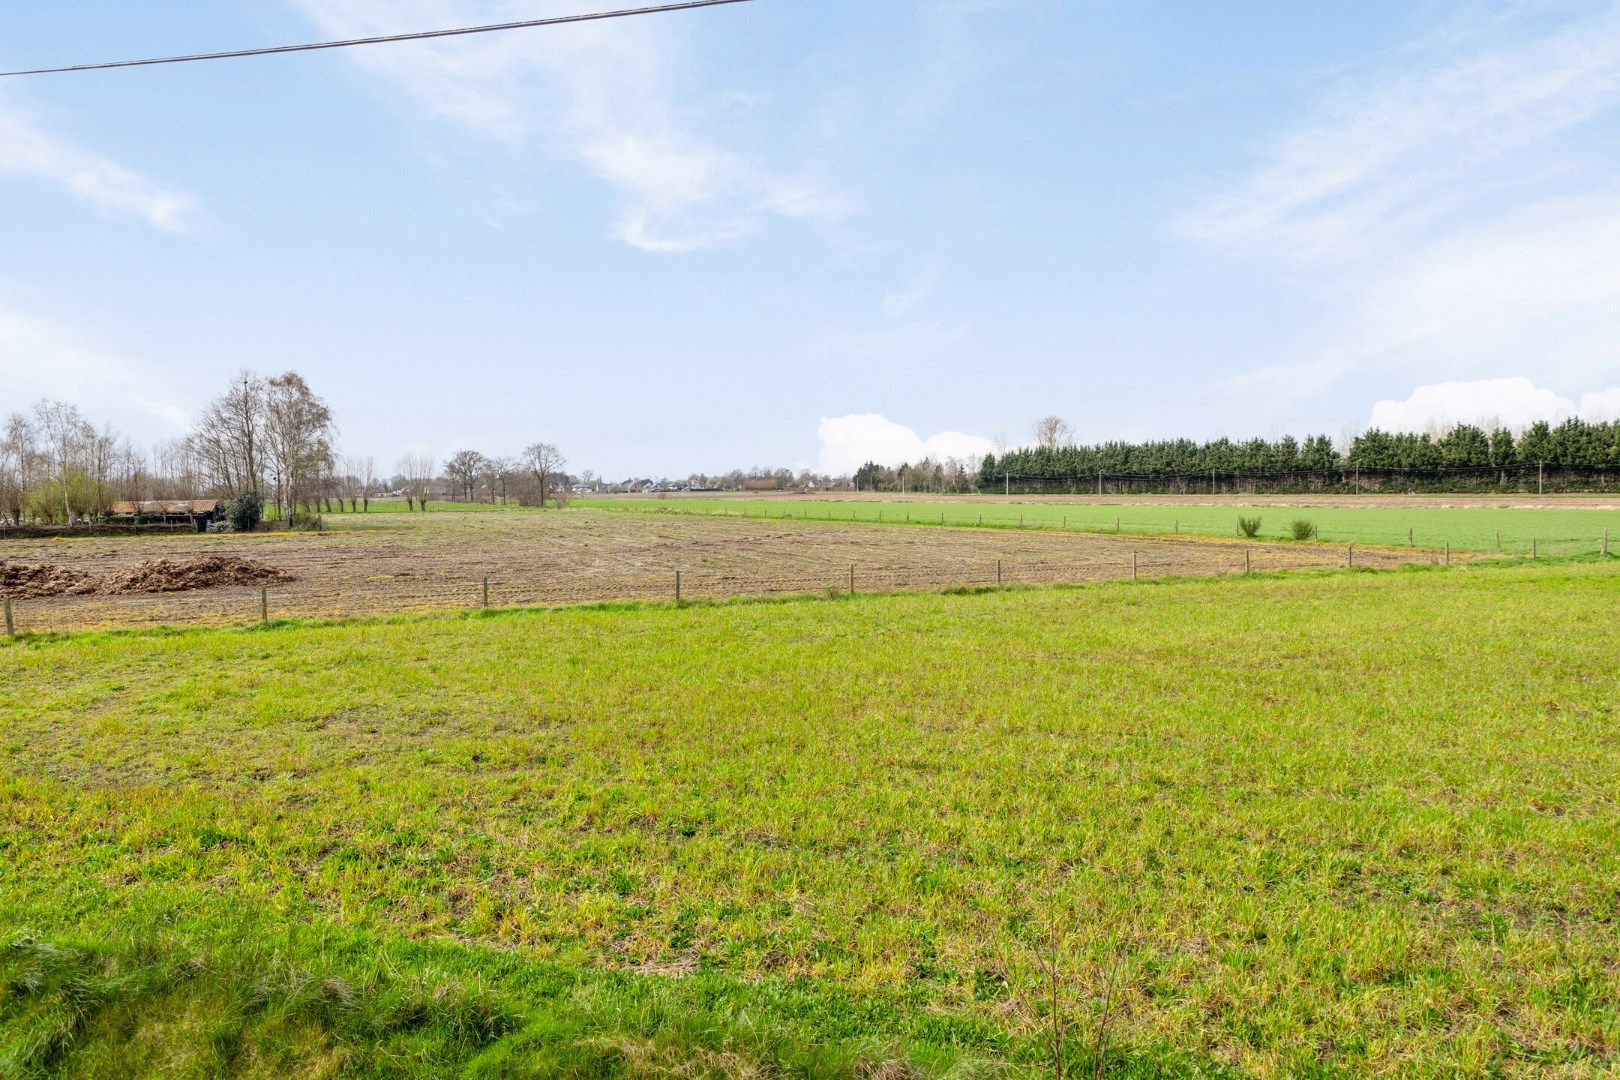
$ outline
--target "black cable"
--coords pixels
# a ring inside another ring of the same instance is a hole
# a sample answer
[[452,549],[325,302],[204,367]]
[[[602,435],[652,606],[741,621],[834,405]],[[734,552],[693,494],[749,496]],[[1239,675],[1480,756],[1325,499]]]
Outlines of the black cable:
[[681,2],[635,8],[476,26],[310,43],[166,57],[0,72],[0,77],[66,73],[260,56],[449,37],[594,21],[701,8],[747,2],[751,0],[685,0]]

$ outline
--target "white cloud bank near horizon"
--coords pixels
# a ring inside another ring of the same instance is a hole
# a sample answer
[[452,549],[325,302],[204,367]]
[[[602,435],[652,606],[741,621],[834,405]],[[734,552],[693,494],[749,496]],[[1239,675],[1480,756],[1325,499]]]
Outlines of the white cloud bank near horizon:
[[1620,386],[1583,393],[1578,401],[1537,385],[1523,376],[1469,381],[1457,381],[1419,386],[1404,400],[1383,400],[1375,403],[1367,426],[1393,432],[1442,431],[1462,422],[1488,426],[1499,424],[1515,431],[1543,419],[1553,424],[1575,416],[1594,422],[1620,420]]
[[847,476],[869,461],[886,466],[918,462],[926,457],[937,462],[953,458],[974,461],[996,450],[990,439],[954,431],[941,432],[924,439],[912,429],[874,412],[821,418],[818,427],[820,446],[819,466],[822,473]]
[[0,398],[0,417],[11,411],[23,412],[38,399],[56,398],[78,406],[96,425],[111,424],[120,434],[152,439],[183,435],[189,416],[189,401],[174,393],[171,383],[158,368],[91,341],[73,330],[0,305],[0,371],[4,372],[3,394]]

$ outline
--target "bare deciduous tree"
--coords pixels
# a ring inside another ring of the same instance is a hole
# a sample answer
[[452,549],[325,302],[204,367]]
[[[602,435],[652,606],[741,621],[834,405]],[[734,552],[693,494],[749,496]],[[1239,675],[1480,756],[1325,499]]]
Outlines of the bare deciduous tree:
[[544,509],[548,494],[557,475],[567,461],[555,445],[538,441],[524,450],[522,458],[524,467],[534,478],[538,484],[540,506]]
[[292,521],[297,505],[314,500],[318,503],[323,495],[322,481],[332,468],[333,417],[328,406],[296,372],[289,371],[265,381],[265,460],[273,480],[278,503],[283,506],[287,521]]
[[1056,415],[1049,415],[1035,422],[1032,426],[1032,435],[1037,446],[1047,449],[1055,449],[1068,444],[1072,441],[1073,430],[1067,421]]
[[195,422],[190,443],[212,485],[233,496],[260,490],[264,470],[265,384],[257,375],[245,370],[235,377],[227,391],[206,406]]
[[395,467],[402,480],[406,495],[408,507],[417,506],[425,512],[434,474],[433,459],[425,454],[408,453],[400,457]]
[[483,474],[487,460],[481,453],[475,450],[460,450],[443,464],[444,475],[461,493],[465,501],[469,502],[473,501],[474,489]]

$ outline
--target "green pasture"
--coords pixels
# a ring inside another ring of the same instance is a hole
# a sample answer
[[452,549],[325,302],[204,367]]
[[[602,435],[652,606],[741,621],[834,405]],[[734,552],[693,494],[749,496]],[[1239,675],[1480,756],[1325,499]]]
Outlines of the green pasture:
[[574,505],[692,514],[964,526],[1050,528],[1163,535],[1181,533],[1232,537],[1239,516],[1260,517],[1262,539],[1288,539],[1292,520],[1303,518],[1316,525],[1321,541],[1440,549],[1449,542],[1453,549],[1528,555],[1534,542],[1538,554],[1597,553],[1601,548],[1605,529],[1611,530],[1611,551],[1620,551],[1620,511],[1575,508],[1469,508],[1419,505],[1408,507],[1309,507],[1176,504],[1068,504],[1036,500],[1023,503],[993,503],[967,498],[932,501],[898,501],[701,498],[618,497],[577,500]]
[[235,629],[93,634],[0,642],[0,1076],[760,1076],[869,1077],[1051,1075],[1056,1035],[1070,1076],[1233,1076],[1610,1076],[1620,1064],[1620,740],[1620,562],[1585,560],[719,605],[612,605]]

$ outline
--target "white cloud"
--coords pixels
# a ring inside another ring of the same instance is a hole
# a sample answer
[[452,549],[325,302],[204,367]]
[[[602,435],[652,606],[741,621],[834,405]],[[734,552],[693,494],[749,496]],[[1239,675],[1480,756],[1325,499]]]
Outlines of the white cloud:
[[0,405],[0,414],[19,411],[43,396],[72,401],[99,422],[108,422],[123,433],[141,435],[173,435],[184,430],[188,412],[177,402],[153,391],[172,382],[150,366],[88,342],[75,333],[33,317],[0,306]]
[[[772,220],[831,222],[849,213],[851,202],[804,168],[773,166],[731,145],[742,141],[751,102],[737,95],[693,95],[682,80],[677,24],[673,19],[650,18],[554,27],[539,31],[411,43],[351,52],[350,58],[436,117],[453,122],[478,137],[521,149],[537,143],[554,155],[581,165],[615,191],[620,205],[615,231],[623,241],[650,252],[679,252],[733,244],[761,230]],[[475,7],[449,0],[288,0],[330,34],[345,36],[563,14],[560,4],[508,3]]]
[[1387,431],[1408,432],[1443,431],[1461,422],[1488,426],[1501,425],[1516,430],[1542,419],[1554,423],[1577,415],[1590,420],[1620,420],[1620,387],[1584,393],[1579,403],[1520,376],[1494,379],[1449,382],[1418,387],[1409,397],[1401,401],[1385,400],[1375,404],[1368,425]]
[[[1363,251],[1389,228],[1422,223],[1497,186],[1502,160],[1595,117],[1620,101],[1620,16],[1610,13],[1548,35],[1459,57],[1447,54],[1425,66],[1386,69],[1340,87],[1306,126],[1285,138],[1263,166],[1246,180],[1194,210],[1178,223],[1184,233],[1207,240],[1247,244],[1258,243],[1291,255],[1344,255]],[[1403,50],[1399,63],[1411,66],[1413,57]],[[1455,34],[1441,40],[1454,47]]]
[[989,439],[957,432],[942,432],[923,440],[913,429],[887,419],[879,414],[867,413],[820,419],[817,435],[821,444],[819,460],[821,472],[837,475],[851,473],[868,461],[887,466],[918,462],[924,458],[940,461],[958,459],[976,462],[995,449]]
[[187,229],[194,210],[193,197],[164,187],[126,168],[76,146],[45,129],[15,105],[0,100],[0,175],[31,177],[53,183],[107,214],[137,218],[158,229],[178,232]]
[[[1607,382],[1620,362],[1620,161],[1581,126],[1620,111],[1620,12],[1566,21],[1554,32],[1531,32],[1511,14],[1458,23],[1342,81],[1308,122],[1283,140],[1250,177],[1194,209],[1175,224],[1182,234],[1292,266],[1309,258],[1314,297],[1331,305],[1317,344],[1231,376],[1210,389],[1215,396],[1240,408],[1263,400],[1273,408],[1321,398],[1354,378],[1399,371],[1416,381],[1451,385],[1533,364],[1535,378],[1569,384]],[[1477,44],[1493,34],[1509,43],[1490,47]]]

